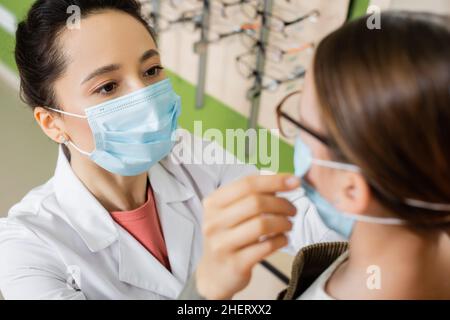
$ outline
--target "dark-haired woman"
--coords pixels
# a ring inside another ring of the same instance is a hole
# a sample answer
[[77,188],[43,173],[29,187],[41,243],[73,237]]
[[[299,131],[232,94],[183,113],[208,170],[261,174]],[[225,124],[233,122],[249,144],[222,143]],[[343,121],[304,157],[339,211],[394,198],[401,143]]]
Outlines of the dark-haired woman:
[[[296,173],[301,179],[305,194],[315,206],[326,225],[349,239],[349,243],[315,244],[302,249],[298,254],[293,266],[291,283],[281,297],[288,299],[450,299],[450,40],[450,17],[401,12],[381,14],[381,30],[368,30],[365,17],[347,24],[324,39],[318,47],[311,72],[307,76],[297,115],[288,113],[284,107],[300,96],[294,93],[280,104],[278,111],[282,132],[286,123],[298,129],[295,159]],[[252,181],[254,188],[248,188],[248,179],[223,187],[205,200],[205,253],[192,280],[181,297],[219,299],[230,298],[248,283],[253,266],[259,262],[258,255],[264,245],[253,240],[245,204],[249,197],[261,199],[260,206],[265,207],[264,196],[275,189],[277,181],[267,181],[265,177],[255,177]]]
[[[174,135],[180,110],[180,100],[166,77],[152,31],[141,17],[138,3],[133,0],[39,0],[34,3],[25,21],[19,24],[16,39],[16,60],[20,75],[23,98],[33,110],[35,119],[47,136],[61,146],[54,176],[45,184],[33,190],[9,212],[8,219],[0,219],[0,289],[6,299],[168,299],[177,297],[202,255],[202,200],[217,188],[239,177],[257,172],[254,167],[240,164],[224,164],[229,157],[219,148],[194,138],[182,131]],[[334,239],[338,236],[326,227],[313,210],[296,221],[297,228],[305,228],[308,232],[297,232],[291,248],[326,239]],[[267,195],[278,205],[272,211],[294,213],[296,209],[286,200]],[[71,24],[74,18],[67,14],[68,7],[77,5],[81,13],[80,29]],[[267,255],[286,244],[278,239],[267,239],[268,248],[261,254]],[[292,226],[274,220],[271,226],[275,233],[284,232]],[[198,162],[208,155],[214,155],[216,161]],[[251,204],[248,212],[256,212],[260,209]]]

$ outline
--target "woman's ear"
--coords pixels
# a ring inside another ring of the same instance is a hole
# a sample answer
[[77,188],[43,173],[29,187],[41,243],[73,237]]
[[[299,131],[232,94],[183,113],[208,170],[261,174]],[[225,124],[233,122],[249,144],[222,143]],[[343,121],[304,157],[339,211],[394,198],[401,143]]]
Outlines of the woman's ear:
[[65,132],[64,127],[64,123],[59,116],[55,116],[52,112],[45,108],[41,107],[35,107],[34,110],[34,117],[36,121],[47,136],[54,141],[58,143],[61,143],[67,138]]
[[340,190],[336,196],[335,202],[335,206],[341,211],[345,212],[358,214],[366,212],[370,204],[371,194],[370,187],[362,175],[358,173],[351,172],[343,173],[339,183],[339,190]]

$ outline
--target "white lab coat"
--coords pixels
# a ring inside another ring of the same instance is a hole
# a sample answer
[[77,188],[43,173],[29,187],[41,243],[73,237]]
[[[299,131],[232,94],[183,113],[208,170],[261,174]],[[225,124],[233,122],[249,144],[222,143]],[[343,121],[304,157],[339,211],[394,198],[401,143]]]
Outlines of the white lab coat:
[[[19,203],[11,209],[7,218],[0,220],[0,289],[6,299],[175,299],[202,255],[202,236],[201,232],[202,214],[202,199],[219,187],[242,176],[258,173],[255,167],[241,164],[230,165],[177,163],[181,158],[173,153],[150,169],[149,175],[168,252],[172,273],[166,269],[137,241],[127,232],[118,225],[75,175],[65,155],[60,148],[55,174],[47,183],[34,189]],[[297,203],[300,211],[295,221],[290,243],[286,250],[294,253],[304,244],[339,239],[337,235],[326,228],[313,210],[304,211],[304,205],[299,197],[300,191],[285,195]],[[178,146],[193,158],[199,159],[204,148],[212,145],[195,138],[190,142],[191,134],[184,133]],[[192,146],[199,143],[201,147],[193,150]],[[218,153],[223,152],[221,148],[214,146]]]

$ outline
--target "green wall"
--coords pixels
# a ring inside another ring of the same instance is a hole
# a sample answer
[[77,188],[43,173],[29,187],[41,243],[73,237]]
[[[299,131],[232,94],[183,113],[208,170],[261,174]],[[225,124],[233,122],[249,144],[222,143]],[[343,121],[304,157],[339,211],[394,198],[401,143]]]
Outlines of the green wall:
[[22,18],[26,13],[28,9],[34,1],[35,0],[1,0],[0,3],[2,6],[8,9],[15,14],[18,18]]
[[371,0],[354,0],[352,1],[351,1],[349,10],[348,19],[351,20],[364,15],[367,11],[370,1]]
[[0,28],[0,62],[4,63],[12,69],[15,70],[17,69],[14,60],[13,52],[14,48],[14,38],[4,30],[5,29]]
[[[195,108],[195,86],[177,75],[169,72],[177,92],[181,95],[183,102],[183,111],[180,120],[181,126],[191,131],[193,130],[193,124],[195,120],[199,120],[203,121],[203,130],[211,128],[216,128],[223,132],[227,129],[233,129],[246,128],[247,120],[244,116],[211,96],[207,96],[205,100],[205,107],[199,110]],[[14,38],[0,27],[0,61],[6,64],[13,70],[17,70],[15,65],[13,56],[14,44]],[[273,150],[270,150],[270,145],[271,139],[275,139],[279,140],[279,169],[283,172],[293,172],[292,160],[293,154],[293,148],[288,144],[274,136],[269,135],[267,136],[269,148],[269,156]],[[33,0],[0,0],[0,4],[15,14],[19,20],[23,17]],[[369,0],[353,0],[349,12],[349,18],[353,18],[364,13],[367,8]],[[258,166],[261,167],[260,162],[258,158]],[[235,150],[228,150],[236,154]]]

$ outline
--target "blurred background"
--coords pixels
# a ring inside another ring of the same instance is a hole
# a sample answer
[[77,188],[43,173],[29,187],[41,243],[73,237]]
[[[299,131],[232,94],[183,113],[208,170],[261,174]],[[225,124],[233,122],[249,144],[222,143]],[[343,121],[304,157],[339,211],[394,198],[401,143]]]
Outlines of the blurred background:
[[[205,1],[191,0],[149,0],[143,1],[146,18],[158,30],[159,44],[164,63],[183,102],[181,126],[193,132],[193,120],[203,120],[203,129],[214,128],[221,130],[243,128],[276,128],[274,110],[277,103],[287,94],[301,87],[304,74],[313,55],[315,45],[327,34],[345,22],[365,14],[370,6],[375,5],[382,9],[403,9],[450,13],[450,1],[444,0],[261,0],[248,1],[218,0]],[[35,123],[30,109],[22,103],[19,97],[19,82],[13,56],[14,44],[14,33],[17,24],[24,16],[34,0],[0,0],[0,162],[0,216],[6,216],[9,208],[33,188],[43,183],[52,176],[58,147],[47,139]],[[268,139],[279,139],[280,172],[292,171],[292,144],[273,133]],[[278,267],[286,273],[290,270],[291,259],[280,253],[270,259]],[[265,31],[258,27],[263,9],[273,18]],[[267,46],[266,54],[261,54],[260,45],[263,41]],[[250,293],[254,297],[261,293],[260,289]],[[210,9],[205,11],[205,2]],[[249,147],[249,153],[256,152]]]

